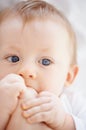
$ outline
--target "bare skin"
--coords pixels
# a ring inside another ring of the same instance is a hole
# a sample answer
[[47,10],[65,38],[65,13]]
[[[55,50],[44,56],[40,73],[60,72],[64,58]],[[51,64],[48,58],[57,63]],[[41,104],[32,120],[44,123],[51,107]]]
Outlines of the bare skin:
[[71,130],[75,129],[74,126],[72,128],[71,125],[69,124],[70,126],[66,126],[65,122],[67,121],[70,122],[74,123],[72,117],[64,111],[64,109],[59,97],[55,96],[54,94],[47,91],[44,91],[40,93],[37,97],[38,98],[32,99],[29,101],[27,100],[22,103],[22,108],[24,111],[23,110],[23,115],[26,119],[28,122],[29,123],[31,124],[43,122],[50,128],[53,130],[64,130],[62,129],[66,130],[66,127],[69,127],[70,129]]
[[12,115],[12,116],[8,125],[6,129],[7,130],[12,130],[14,127],[14,130],[35,130],[33,129],[40,130],[51,130],[46,124],[42,123],[34,123],[32,124],[27,122],[27,120],[22,116],[22,112],[21,105],[23,101],[24,103],[24,100],[28,100],[28,102],[33,99],[33,101],[35,97],[36,99],[37,93],[36,94],[35,90],[31,89],[28,90],[27,88],[27,90],[23,96],[23,98],[19,100],[17,107],[17,108]]
[[55,129],[59,127],[59,126],[63,126],[65,120],[66,114],[61,103],[60,99],[52,93],[45,91],[44,91],[40,93],[37,98],[33,99],[29,101],[27,100],[28,101],[24,102],[22,106],[23,106],[23,111],[24,109],[23,115],[26,119],[28,122],[29,123],[36,123],[45,122],[49,128]]
[[1,101],[0,106],[0,130],[4,130],[8,122],[10,117],[11,117],[11,115],[16,108],[18,103],[18,101],[22,93],[25,89],[24,80],[22,79],[23,78],[14,74],[10,74],[8,75],[0,81],[0,103]]
[[[13,118],[11,118],[14,124],[18,116],[17,114],[19,110],[20,111],[21,111],[19,115],[22,123],[28,125],[25,122],[25,119],[30,124],[45,122],[45,124],[54,130],[75,130],[75,128],[73,120],[71,116],[66,113],[63,107],[59,98],[60,95],[63,91],[64,87],[71,84],[75,78],[77,73],[78,69],[76,65],[70,66],[70,57],[68,49],[70,41],[69,36],[67,31],[61,23],[59,21],[58,23],[52,20],[47,19],[43,20],[39,19],[34,20],[29,23],[27,22],[24,27],[21,19],[17,18],[9,18],[9,19],[3,22],[0,28],[0,56],[1,60],[0,65],[0,79],[5,77],[7,74],[14,73],[21,76],[24,79],[25,85],[23,83],[23,85],[33,89],[38,93],[38,96],[35,98],[22,102],[22,107],[20,107],[21,101],[15,111],[13,116],[10,116]],[[8,127],[9,125],[8,130],[12,127],[9,121]],[[23,112],[23,116],[21,118],[21,112]],[[18,127],[19,129],[19,126],[21,130],[21,123]],[[2,85],[6,83],[4,81]],[[21,83],[17,85],[21,86]],[[10,86],[13,87],[12,83]],[[18,95],[16,96],[19,96],[19,92]],[[12,97],[13,95],[9,96]],[[10,111],[13,112],[13,110]]]

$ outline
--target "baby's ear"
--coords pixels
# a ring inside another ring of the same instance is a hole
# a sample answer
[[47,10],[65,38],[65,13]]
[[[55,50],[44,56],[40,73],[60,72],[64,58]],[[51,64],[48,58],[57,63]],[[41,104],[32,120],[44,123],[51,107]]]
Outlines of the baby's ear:
[[65,81],[65,86],[70,86],[73,82],[77,74],[79,69],[77,65],[72,65],[74,66],[71,66],[67,74],[66,83]]

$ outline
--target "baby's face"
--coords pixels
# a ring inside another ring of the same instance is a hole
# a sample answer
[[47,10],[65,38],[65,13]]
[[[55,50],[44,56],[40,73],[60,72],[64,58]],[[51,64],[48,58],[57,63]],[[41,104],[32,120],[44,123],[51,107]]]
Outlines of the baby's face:
[[19,75],[23,77],[25,81],[27,87],[31,87],[35,89],[38,92],[45,90],[46,91],[47,90],[54,93],[58,95],[62,92],[64,84],[65,84],[67,76],[69,69],[69,62],[70,57],[68,53],[68,44],[69,40],[67,31],[66,30],[60,23],[56,23],[55,21],[45,20],[37,20],[37,19],[23,25],[23,24],[20,19],[13,18],[7,20],[0,25],[0,79],[1,79],[5,76],[10,73],[14,73]]

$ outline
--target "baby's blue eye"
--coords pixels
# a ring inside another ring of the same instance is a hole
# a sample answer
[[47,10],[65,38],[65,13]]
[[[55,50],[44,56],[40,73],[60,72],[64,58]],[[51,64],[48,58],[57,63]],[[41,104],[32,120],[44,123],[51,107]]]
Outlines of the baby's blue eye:
[[8,56],[8,61],[13,62],[14,63],[19,61],[19,57],[17,56],[10,56],[9,58]]
[[53,62],[49,59],[44,58],[46,59],[41,59],[40,63],[45,66],[47,66],[51,64]]

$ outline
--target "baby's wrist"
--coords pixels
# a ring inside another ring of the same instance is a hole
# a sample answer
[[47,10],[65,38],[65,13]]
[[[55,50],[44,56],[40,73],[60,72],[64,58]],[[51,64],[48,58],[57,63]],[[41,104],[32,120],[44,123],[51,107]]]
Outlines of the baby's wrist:
[[57,128],[53,129],[56,130],[76,130],[75,127],[74,121],[71,115],[67,114],[66,113],[65,119],[62,125]]

